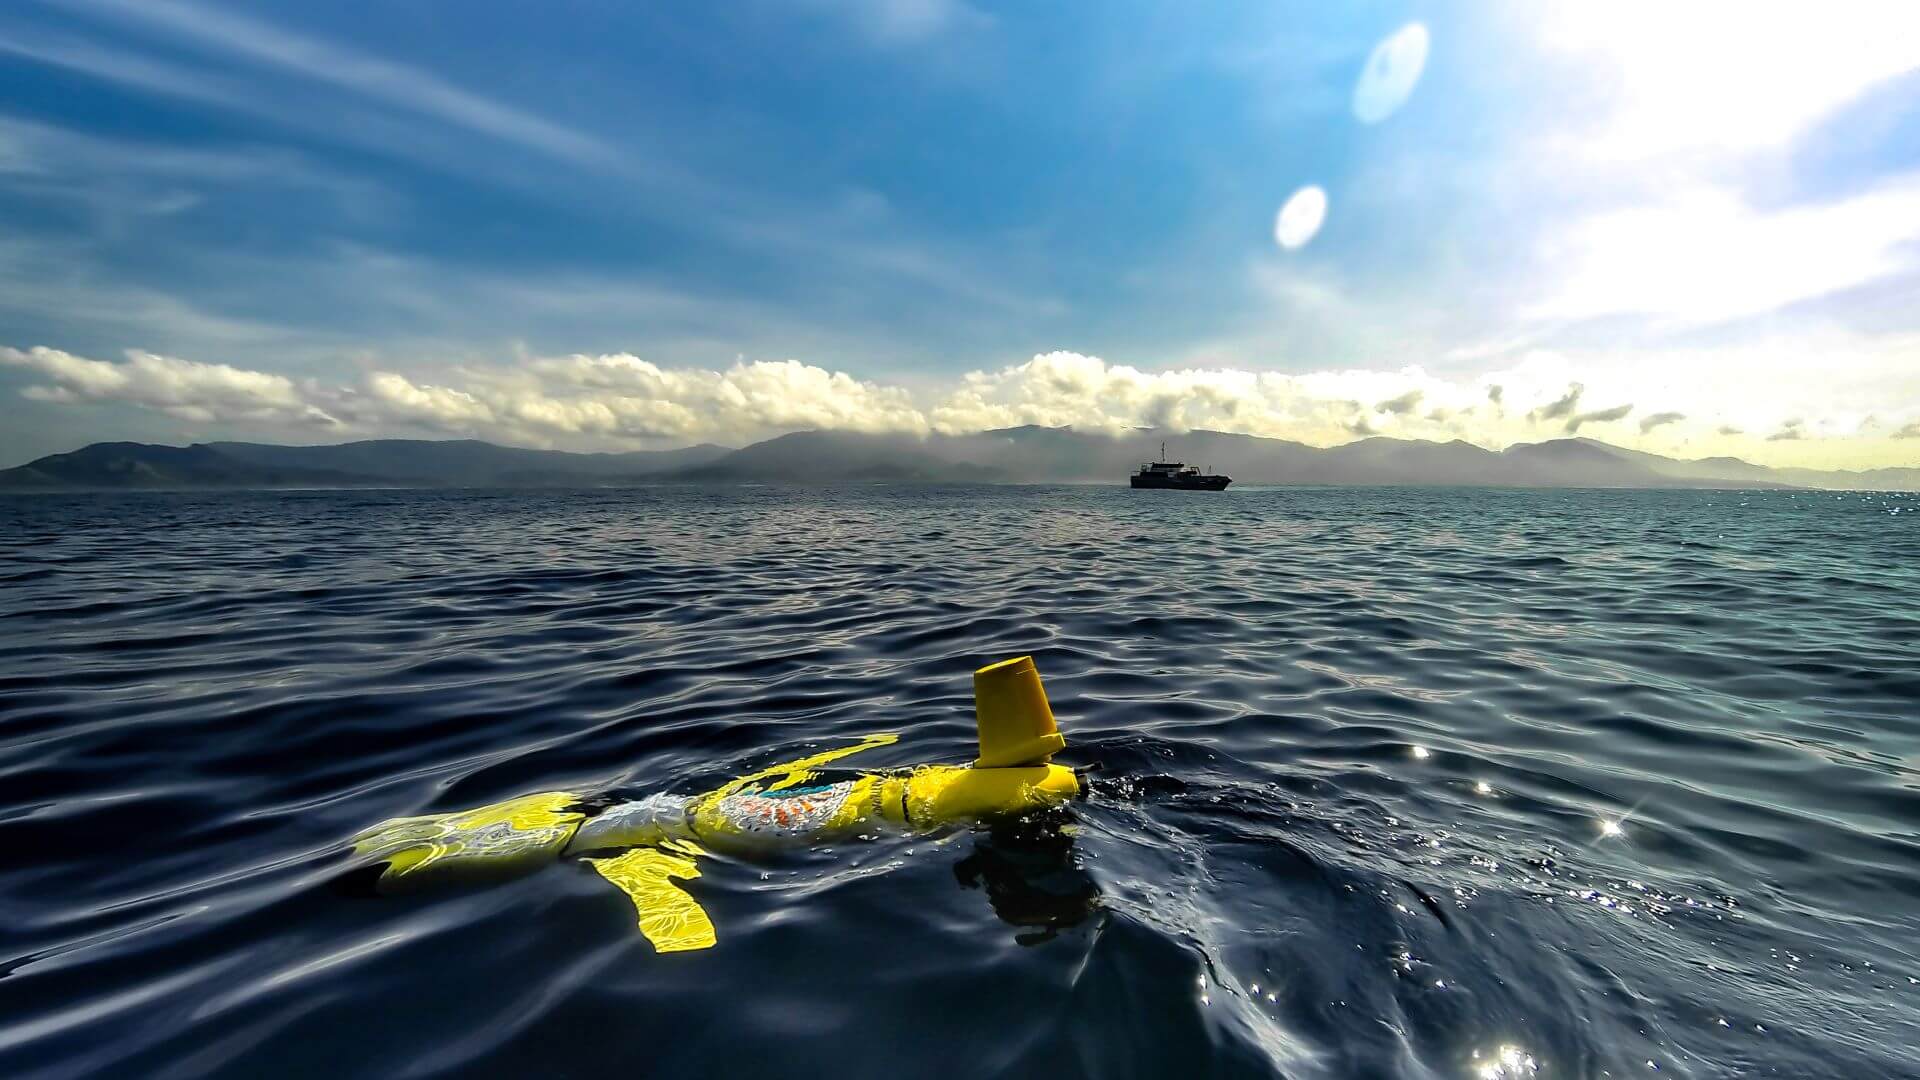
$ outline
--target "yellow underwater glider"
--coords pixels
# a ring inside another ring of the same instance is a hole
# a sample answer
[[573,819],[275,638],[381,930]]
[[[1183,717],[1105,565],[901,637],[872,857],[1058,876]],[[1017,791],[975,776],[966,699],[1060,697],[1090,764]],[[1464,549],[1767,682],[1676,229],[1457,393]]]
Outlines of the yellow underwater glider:
[[355,836],[350,843],[370,863],[385,863],[376,884],[383,891],[395,891],[437,879],[518,873],[569,855],[584,855],[598,873],[627,893],[636,907],[640,932],[662,953],[709,948],[718,940],[712,922],[694,898],[673,882],[700,876],[694,859],[710,851],[750,855],[779,847],[828,841],[885,828],[909,832],[1008,816],[1065,803],[1081,792],[1074,770],[1049,761],[1064,745],[1032,658],[1023,656],[981,668],[973,674],[980,757],[969,765],[933,765],[865,774],[835,783],[815,784],[818,768],[864,751],[898,742],[897,734],[885,733],[734,779],[716,790],[692,796],[656,795],[592,812],[581,796],[566,791],[533,794],[462,812],[388,820]]

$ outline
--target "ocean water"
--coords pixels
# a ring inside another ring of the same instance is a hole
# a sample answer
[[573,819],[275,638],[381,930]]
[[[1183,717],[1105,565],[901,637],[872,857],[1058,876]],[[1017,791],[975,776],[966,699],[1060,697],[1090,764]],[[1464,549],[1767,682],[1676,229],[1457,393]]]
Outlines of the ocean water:
[[[1236,489],[1220,495],[1067,488],[663,488],[615,491],[145,494],[0,498],[0,1074],[9,1077],[678,1076],[999,1077],[1920,1077],[1920,497],[1861,493]],[[720,929],[716,949],[658,956],[635,931],[629,901],[575,861],[495,884],[388,897],[358,889],[342,839],[379,820],[541,791],[686,792],[874,730],[904,738],[853,763],[890,766],[971,757],[970,670],[1029,652],[1036,658],[1091,794],[1052,819],[705,863],[693,891]]]

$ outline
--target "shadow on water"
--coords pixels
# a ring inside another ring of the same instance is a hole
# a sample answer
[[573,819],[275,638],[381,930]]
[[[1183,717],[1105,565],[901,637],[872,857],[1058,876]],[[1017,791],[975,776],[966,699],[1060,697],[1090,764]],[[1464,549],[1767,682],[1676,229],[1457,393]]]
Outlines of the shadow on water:
[[1076,862],[1069,811],[1062,810],[1029,814],[983,828],[973,837],[971,853],[953,865],[954,876],[963,888],[983,890],[994,913],[1005,923],[1021,930],[1014,940],[1023,945],[1037,945],[1054,939],[1061,930],[1078,926],[1094,915],[1100,898],[1097,884]]

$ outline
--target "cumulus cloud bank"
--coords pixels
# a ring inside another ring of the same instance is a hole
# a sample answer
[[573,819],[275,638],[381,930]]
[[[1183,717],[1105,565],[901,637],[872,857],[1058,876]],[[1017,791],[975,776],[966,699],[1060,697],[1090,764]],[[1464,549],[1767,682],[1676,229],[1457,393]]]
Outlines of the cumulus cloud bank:
[[285,420],[330,425],[337,421],[305,399],[300,389],[285,376],[163,356],[139,350],[128,350],[124,362],[116,364],[77,356],[44,346],[25,350],[0,347],[0,363],[30,370],[43,380],[22,391],[30,399],[54,403],[121,402],[155,409],[182,420],[200,423]]
[[[1602,439],[1661,451],[1692,445],[1704,452],[1743,451],[1806,438],[1815,425],[1789,393],[1770,409],[1747,404],[1736,414],[1710,399],[1724,384],[1711,380],[1691,400],[1674,391],[1671,408],[1652,410],[1637,424],[1625,424],[1636,403],[1581,410],[1589,386],[1563,357],[1539,354],[1505,369],[1472,376],[1442,376],[1414,366],[1391,370],[1348,369],[1294,373],[1207,366],[1152,371],[1065,351],[912,389],[792,360],[738,362],[722,370],[665,367],[630,354],[550,356],[503,364],[418,371],[372,370],[355,382],[329,385],[260,371],[130,351],[118,362],[85,358],[50,348],[0,349],[0,367],[26,371],[31,381],[20,392],[37,401],[75,405],[115,403],[151,408],[203,429],[222,425],[303,423],[328,427],[332,437],[414,434],[464,435],[522,444],[583,448],[749,442],[797,429],[952,434],[1026,425],[1115,432],[1134,427],[1223,430],[1328,445],[1371,435],[1444,440],[1459,438],[1494,447],[1599,428]],[[1882,429],[1910,439],[1920,428],[1920,414],[1896,417]],[[1855,431],[1865,410],[1853,417],[1819,417],[1819,429]],[[1592,394],[1619,400],[1623,387],[1606,384]],[[1738,434],[1754,428],[1775,433],[1762,440]]]

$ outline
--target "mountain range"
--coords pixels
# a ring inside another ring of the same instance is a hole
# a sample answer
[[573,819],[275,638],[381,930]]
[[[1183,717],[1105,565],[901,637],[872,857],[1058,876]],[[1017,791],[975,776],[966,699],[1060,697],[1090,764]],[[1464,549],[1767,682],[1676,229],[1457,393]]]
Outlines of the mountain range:
[[1179,456],[1247,484],[1318,485],[1477,485],[1543,487],[1785,487],[1920,490],[1920,467],[1846,471],[1768,468],[1734,458],[1679,459],[1632,450],[1585,438],[1559,439],[1489,450],[1469,443],[1370,438],[1325,449],[1285,440],[1211,431],[1169,433],[1145,428],[1114,434],[1029,426],[962,435],[926,436],[813,431],[784,435],[737,449],[706,444],[668,451],[581,453],[508,447],[474,440],[374,440],[316,447],[220,442],[177,447],[125,442],[99,443],[0,471],[0,488],[18,490],[348,487],[572,487],[659,483],[1121,483],[1141,462],[1157,458],[1163,440]]

